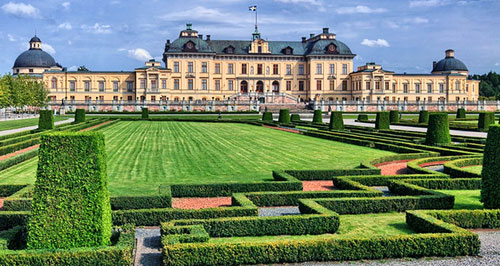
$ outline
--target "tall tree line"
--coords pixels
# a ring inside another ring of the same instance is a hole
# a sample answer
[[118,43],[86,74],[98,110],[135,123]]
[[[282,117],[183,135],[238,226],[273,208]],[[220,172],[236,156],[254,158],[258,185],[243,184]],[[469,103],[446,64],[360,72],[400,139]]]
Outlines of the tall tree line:
[[500,75],[495,72],[490,71],[489,73],[480,75],[474,74],[476,75],[471,75],[469,78],[480,80],[480,99],[495,100],[500,100]]
[[32,107],[43,107],[47,105],[49,91],[44,85],[42,81],[38,79],[25,75],[17,75],[15,76],[7,74],[0,77],[0,108],[11,107],[19,108]]

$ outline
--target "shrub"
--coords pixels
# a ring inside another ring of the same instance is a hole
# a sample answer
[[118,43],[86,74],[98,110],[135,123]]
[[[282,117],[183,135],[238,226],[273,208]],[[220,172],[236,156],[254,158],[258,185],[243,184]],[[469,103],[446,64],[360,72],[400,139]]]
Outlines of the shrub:
[[390,129],[390,119],[389,112],[378,112],[376,116],[375,127],[375,128],[379,130]]
[[456,118],[460,119],[462,118],[466,118],[466,110],[464,108],[461,108],[457,109],[457,111]]
[[489,130],[484,151],[483,164],[481,176],[482,178],[481,201],[487,209],[500,209],[500,165],[499,161],[500,155],[500,126],[492,126]]
[[322,123],[322,111],[320,110],[314,110],[313,118],[312,122],[315,123]]
[[360,121],[368,121],[368,115],[366,114],[358,114],[358,116],[357,120]]
[[490,126],[490,125],[495,124],[495,117],[494,112],[481,112],[480,114],[479,112],[478,129],[481,131],[488,131]]
[[273,121],[273,116],[272,112],[264,112],[262,117],[262,121]]
[[429,111],[423,110],[419,112],[419,118],[418,123],[428,123],[429,119]]
[[299,114],[292,114],[290,119],[293,124],[293,122],[297,122],[301,121],[300,116]]
[[426,137],[425,144],[430,145],[445,144],[449,144],[451,141],[449,130],[448,113],[434,113],[429,115],[429,120]]
[[75,119],[74,123],[78,123],[85,122],[85,109],[76,109],[75,115]]
[[391,110],[390,113],[390,121],[391,125],[393,123],[398,123],[400,121],[399,116],[399,111],[397,110]]
[[52,110],[40,110],[39,120],[38,127],[39,130],[49,130],[54,128],[54,119]]
[[143,119],[149,119],[149,109],[147,108],[142,108],[141,117]]
[[342,112],[340,112],[334,111],[336,112],[331,112],[329,127],[330,130],[344,130],[344,126]]
[[290,124],[290,117],[289,110],[287,109],[280,109],[279,117],[278,122],[281,124]]
[[106,172],[106,157],[103,134],[96,132],[83,132],[73,133],[61,132],[42,135],[39,151],[39,160],[30,217],[28,227],[28,248],[33,249],[47,248],[52,249],[82,247],[105,246],[110,244],[111,230],[111,210]]

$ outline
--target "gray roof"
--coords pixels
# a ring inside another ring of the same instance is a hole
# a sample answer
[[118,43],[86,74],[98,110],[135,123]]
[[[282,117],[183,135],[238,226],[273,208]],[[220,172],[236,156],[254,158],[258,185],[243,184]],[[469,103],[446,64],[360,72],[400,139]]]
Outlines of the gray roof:
[[57,64],[52,56],[40,49],[30,49],[20,54],[15,61],[13,68],[22,67],[44,67],[49,68],[57,65]]
[[438,62],[433,68],[432,72],[449,71],[468,71],[468,70],[465,64],[461,61],[453,57],[446,57]]
[[35,34],[35,36],[31,38],[30,42],[41,42],[41,41]]

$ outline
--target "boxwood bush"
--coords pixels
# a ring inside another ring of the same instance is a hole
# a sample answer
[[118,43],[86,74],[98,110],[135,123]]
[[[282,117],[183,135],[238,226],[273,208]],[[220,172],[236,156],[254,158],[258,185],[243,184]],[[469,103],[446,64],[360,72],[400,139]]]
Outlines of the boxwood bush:
[[51,110],[40,110],[38,128],[40,130],[49,130],[54,128],[54,122],[53,111]]
[[86,112],[85,114],[85,109],[76,109],[75,115],[75,119],[74,123],[78,123],[85,122],[85,118]]
[[141,117],[143,119],[149,119],[149,109],[147,108],[142,108]]
[[375,128],[379,130],[390,129],[390,117],[389,112],[377,112],[375,124]]
[[482,180],[481,199],[485,208],[492,209],[500,209],[500,165],[499,161],[500,155],[500,126],[490,126],[484,151],[483,164],[481,176]]
[[342,112],[341,112],[333,111],[335,112],[331,112],[329,127],[330,130],[344,130],[344,126]]
[[262,118],[263,121],[273,121],[273,116],[272,112],[264,112]]
[[357,120],[360,121],[368,121],[368,115],[366,114],[358,114],[358,116]]
[[399,111],[397,110],[391,110],[390,113],[390,121],[391,125],[393,123],[398,123],[400,121],[399,116]]
[[429,111],[423,110],[422,109],[419,113],[419,118],[418,123],[428,123],[429,119]]
[[301,121],[300,116],[299,114],[292,114],[290,119],[293,124],[293,122],[297,122]]
[[41,137],[41,145],[39,149],[39,161],[28,228],[27,246],[31,249],[65,249],[79,247],[105,246],[110,244],[111,230],[111,210],[106,172],[106,157],[103,134],[96,132],[81,132],[75,133],[60,132],[46,134]]
[[434,113],[429,115],[429,121],[426,136],[425,144],[429,145],[448,144],[452,141],[450,135],[449,130],[448,113]]
[[312,122],[315,123],[320,123],[324,122],[322,120],[322,111],[320,110],[314,110],[313,118]]
[[481,131],[488,131],[490,126],[490,125],[495,124],[495,116],[494,112],[481,112],[480,114],[479,112],[478,129]]
[[290,117],[289,110],[287,109],[280,109],[279,117],[278,122],[281,124],[290,124]]
[[466,110],[464,108],[461,108],[457,109],[457,111],[456,118],[463,119],[461,118],[466,118]]

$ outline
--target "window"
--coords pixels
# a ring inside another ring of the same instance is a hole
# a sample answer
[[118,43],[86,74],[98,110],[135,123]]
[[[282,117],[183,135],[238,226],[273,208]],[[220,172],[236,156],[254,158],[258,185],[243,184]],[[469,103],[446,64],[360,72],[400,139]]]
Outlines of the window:
[[439,93],[444,93],[444,84],[439,84]]
[[375,83],[375,88],[376,90],[380,90],[380,82],[378,81],[376,82]]
[[180,62],[174,62],[174,73],[179,73],[180,72],[179,63]]
[[420,83],[416,83],[415,86],[415,93],[420,93]]
[[104,86],[104,81],[99,81],[98,84],[99,92],[104,92],[105,91]]
[[113,81],[113,90],[114,92],[118,92],[119,88],[119,82],[117,81]]
[[[29,69],[29,73],[33,73],[35,71],[33,69]],[[18,68],[17,73],[19,73],[19,69]]]
[[298,74],[300,75],[304,75],[304,65],[303,64],[299,64]]
[[262,46],[258,46],[258,53],[262,53]]
[[278,75],[278,64],[273,64],[273,75]]
[[305,88],[304,84],[305,85],[303,80],[300,80],[299,83],[299,91],[304,91],[304,86]]
[[460,83],[461,82],[457,81],[455,83],[455,90],[459,90],[460,88]]
[[207,90],[207,85],[208,83],[206,79],[203,79],[202,82],[202,90]]
[[220,64],[221,63],[216,63],[215,66],[215,74],[220,74],[221,73]]
[[99,96],[99,100],[100,102],[104,102],[104,96]]
[[215,90],[217,90],[217,91],[221,89],[220,86],[220,80],[215,80]]
[[70,85],[69,83],[70,87],[70,91],[72,92],[75,92],[76,90],[76,81],[70,81]]
[[432,83],[428,83],[427,86],[427,93],[432,93]]
[[241,73],[243,74],[247,74],[247,64],[242,64]]
[[118,101],[118,96],[113,96],[113,101],[116,101],[114,102]]
[[179,90],[180,88],[180,84],[179,79],[174,79],[174,90]]
[[346,80],[345,79],[342,83],[342,89],[343,91],[347,91],[347,85],[348,85]]
[[329,73],[330,75],[334,75],[335,73],[335,65],[334,64],[330,64],[329,67]]
[[254,74],[254,68],[252,65],[250,68],[250,74]]
[[208,66],[207,68],[208,63],[206,62],[202,62],[202,71],[200,72],[205,73],[209,72],[208,71]]
[[156,90],[157,88],[157,80],[153,80],[155,79],[151,80],[151,88],[152,90]]
[[335,79],[334,81],[333,79],[329,81],[329,84],[330,90],[334,90],[335,88]]
[[228,89],[229,91],[233,91],[234,87],[233,86],[233,80],[228,80]]
[[133,101],[132,96],[128,96],[127,99],[128,102],[132,102]]
[[342,67],[342,74],[346,75],[348,71],[348,64],[343,64]]
[[385,82],[385,90],[389,90],[390,88],[389,82]]
[[322,90],[322,80],[317,80],[317,90]]
[[403,93],[408,93],[408,85],[409,84],[405,83],[403,85]]
[[194,71],[194,67],[193,62],[188,62],[188,73],[193,73]]
[[146,87],[146,80],[144,79],[140,79],[140,87],[141,89],[145,89]]
[[286,67],[286,75],[291,75],[292,74],[291,65],[292,64],[287,64]]
[[317,64],[316,69],[316,74],[322,74],[322,64]]
[[188,90],[193,90],[193,79],[188,79]]
[[257,73],[258,75],[262,75],[263,73],[263,65],[262,64],[258,64],[257,67]]
[[228,63],[228,74],[234,74],[233,65],[231,62],[229,65]]
[[51,82],[51,88],[53,89],[57,89],[57,78],[53,78]]
[[125,82],[127,83],[127,90],[128,92],[132,92],[133,90],[133,83],[134,82],[130,81]]
[[286,83],[286,90],[289,91],[291,90],[292,82],[289,80],[287,80]]
[[366,83],[366,89],[369,90],[371,89],[371,83],[372,82],[368,81]]
[[167,80],[166,79],[162,79],[161,82],[162,89],[166,89],[167,87]]
[[466,84],[466,92],[470,91],[469,90],[469,84]]
[[396,93],[396,84],[394,83],[392,87],[392,92],[395,93]]

